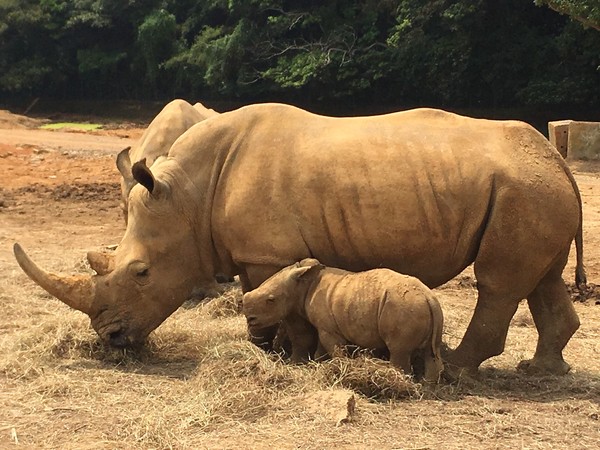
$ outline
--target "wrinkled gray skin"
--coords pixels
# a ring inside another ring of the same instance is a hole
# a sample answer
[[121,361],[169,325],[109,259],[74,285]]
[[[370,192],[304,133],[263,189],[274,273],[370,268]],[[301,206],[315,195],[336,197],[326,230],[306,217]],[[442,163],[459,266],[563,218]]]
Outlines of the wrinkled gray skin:
[[314,327],[318,335],[318,348],[314,356],[317,360],[349,345],[356,345],[362,348],[389,352],[391,363],[408,374],[413,374],[412,362],[416,356],[424,361],[424,379],[429,382],[438,382],[443,366],[440,351],[443,322],[442,310],[432,291],[417,279],[386,269],[376,269],[357,273],[326,267],[313,258],[307,258],[276,273],[255,289],[244,294],[242,310],[247,319],[249,331],[283,323],[287,328],[292,347],[291,362],[305,362],[311,355],[297,354],[296,348],[304,349],[313,346],[314,335],[310,334],[294,334],[296,324],[305,323],[304,329]]
[[[521,367],[532,372],[566,373],[569,369],[561,352],[580,324],[561,276],[574,238],[577,251],[577,283],[583,282],[581,199],[573,177],[557,150],[531,126],[520,122],[473,119],[433,109],[417,109],[381,116],[349,118],[321,117],[287,105],[261,104],[222,114],[194,125],[173,144],[168,157],[148,168],[141,162],[131,168],[136,184],[129,195],[129,224],[112,263],[94,261],[98,274],[88,279],[49,274],[33,264],[16,245],[15,251],[21,267],[41,286],[68,304],[87,313],[95,330],[113,346],[137,345],[187,298],[193,288],[212,282],[216,272],[239,275],[246,293],[284,267],[308,257],[315,257],[325,265],[355,271],[384,267],[418,278],[431,288],[447,282],[473,262],[479,295],[473,316],[460,345],[446,357],[449,369],[476,371],[481,362],[503,351],[509,323],[521,299],[526,298],[540,336],[533,360],[522,362]],[[264,329],[260,344],[268,346],[276,329]]]

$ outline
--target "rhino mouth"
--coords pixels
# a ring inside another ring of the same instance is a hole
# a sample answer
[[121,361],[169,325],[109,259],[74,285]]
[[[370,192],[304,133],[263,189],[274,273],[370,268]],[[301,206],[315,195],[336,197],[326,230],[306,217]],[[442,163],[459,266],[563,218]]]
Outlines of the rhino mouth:
[[133,335],[122,322],[112,322],[112,323],[100,326],[96,328],[98,334],[105,343],[113,347],[121,349],[126,348],[133,348],[141,346],[145,339],[137,339]]
[[251,326],[257,323],[258,319],[256,316],[248,316],[247,319],[247,323],[250,327]]
[[249,329],[256,329],[264,327],[265,325],[258,316],[248,316],[246,320],[247,321],[247,325]]
[[268,320],[264,320],[264,318],[260,318],[255,316],[251,316],[247,318],[247,328],[250,335],[254,336],[258,336],[262,335],[265,329],[277,323],[277,322],[271,324]]
[[121,329],[119,329],[108,334],[107,340],[110,346],[117,348],[122,348],[131,347],[132,345],[131,341],[128,335]]

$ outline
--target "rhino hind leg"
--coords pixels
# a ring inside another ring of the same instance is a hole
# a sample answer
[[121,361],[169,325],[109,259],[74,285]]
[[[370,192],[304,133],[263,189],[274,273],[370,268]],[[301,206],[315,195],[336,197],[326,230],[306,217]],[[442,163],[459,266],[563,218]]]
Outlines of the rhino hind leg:
[[529,360],[521,361],[518,368],[528,373],[549,373],[559,375],[565,374],[570,370],[570,366],[563,360],[562,351],[571,337],[579,327],[580,322],[568,293],[561,274],[564,263],[560,262],[543,278],[527,299],[539,336],[538,342],[534,357]]
[[424,369],[423,378],[426,383],[438,383],[444,369],[443,361],[441,355],[440,342],[434,342],[433,348],[429,348],[429,346],[423,350],[423,361]]
[[464,375],[473,376],[478,372],[479,365],[488,358],[498,355],[503,352],[510,322],[517,309],[520,299],[515,297],[497,297],[480,288],[479,296],[475,311],[464,336],[458,347],[446,356],[446,373],[452,380]]
[[438,383],[441,375],[444,369],[444,366],[441,359],[433,356],[424,358],[424,366],[425,366],[423,378],[426,382],[431,383]]
[[408,351],[399,351],[390,349],[390,362],[393,366],[398,367],[402,369],[405,375],[411,375],[413,374],[411,361],[412,357],[412,352]]
[[[469,372],[475,372],[483,361],[503,352],[509,324],[521,300],[528,297],[541,335],[540,344],[532,366],[547,365],[552,358],[558,359],[560,351],[574,330],[574,315],[560,291],[564,286],[558,287],[561,273],[564,267],[573,236],[578,226],[577,204],[573,201],[572,194],[558,190],[547,193],[517,185],[506,185],[494,192],[488,219],[485,224],[474,266],[479,296],[473,316],[461,343],[447,358],[447,371],[451,378],[465,369]],[[548,195],[545,207],[540,209],[541,194]],[[560,343],[551,341],[560,336]],[[552,332],[553,327],[561,331]]]

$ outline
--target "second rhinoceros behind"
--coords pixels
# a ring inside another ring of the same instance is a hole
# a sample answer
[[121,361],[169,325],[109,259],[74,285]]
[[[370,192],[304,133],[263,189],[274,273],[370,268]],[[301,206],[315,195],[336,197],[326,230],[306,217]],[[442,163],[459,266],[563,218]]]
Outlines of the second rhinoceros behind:
[[250,333],[254,327],[263,328],[284,321],[292,343],[292,360],[304,360],[306,355],[297,353],[297,348],[310,348],[312,336],[306,333],[295,333],[297,322],[307,321],[317,329],[319,343],[316,358],[328,353],[332,354],[336,348],[351,344],[370,349],[389,350],[391,363],[408,374],[413,372],[411,362],[415,356],[421,356],[425,365],[425,380],[436,383],[443,368],[440,351],[443,322],[442,310],[432,291],[416,278],[400,274],[388,269],[377,269],[356,273],[334,268],[326,268],[315,259],[307,258],[297,264],[286,267],[268,279],[258,288],[245,294],[243,298],[243,311],[247,318]]
[[125,223],[128,219],[128,197],[133,186],[137,183],[132,174],[132,165],[144,159],[147,165],[151,166],[157,158],[167,155],[172,145],[181,135],[195,124],[219,114],[212,109],[208,109],[200,103],[192,105],[183,99],[175,99],[167,104],[152,121],[142,136],[134,145],[123,150],[117,156],[117,167],[122,177],[121,181],[122,207]]

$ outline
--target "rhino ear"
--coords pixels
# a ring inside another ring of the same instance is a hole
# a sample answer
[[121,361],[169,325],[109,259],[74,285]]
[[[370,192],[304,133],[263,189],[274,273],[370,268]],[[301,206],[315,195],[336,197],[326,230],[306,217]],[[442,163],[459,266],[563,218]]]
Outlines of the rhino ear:
[[158,198],[163,190],[163,185],[154,176],[146,164],[146,160],[145,158],[135,163],[132,167],[132,173],[134,178],[137,182],[145,187],[150,193],[153,197]]
[[321,266],[322,269],[324,267],[317,259],[313,258],[305,258],[298,262],[298,267],[306,267]]
[[311,276],[315,275],[325,267],[319,263],[319,264],[306,266],[297,267],[292,270],[290,274],[291,279],[297,281],[301,281],[310,280]]
[[106,275],[114,270],[114,255],[106,253],[93,251],[89,251],[87,254],[87,259],[90,266],[98,275]]
[[130,151],[131,147],[128,147],[124,149],[117,155],[116,164],[119,171],[124,178],[131,178],[131,173],[132,169],[129,151]]

